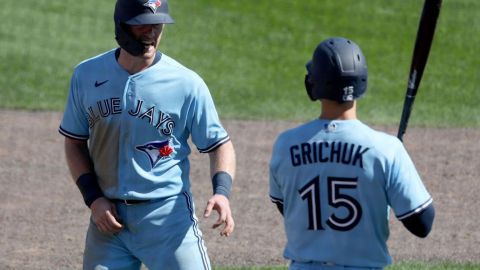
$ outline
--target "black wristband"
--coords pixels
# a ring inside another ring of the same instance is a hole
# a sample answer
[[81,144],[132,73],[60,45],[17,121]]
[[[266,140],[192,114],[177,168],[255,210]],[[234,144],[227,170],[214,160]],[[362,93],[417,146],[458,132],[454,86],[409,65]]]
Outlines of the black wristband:
[[90,172],[91,173],[86,173],[82,175],[77,179],[76,183],[84,199],[85,204],[89,207],[90,207],[93,202],[97,199],[104,196],[104,195],[98,183],[97,178],[95,174]]
[[216,194],[224,195],[225,197],[229,198],[231,192],[233,179],[232,178],[227,172],[221,171],[215,174],[212,179],[213,193]]

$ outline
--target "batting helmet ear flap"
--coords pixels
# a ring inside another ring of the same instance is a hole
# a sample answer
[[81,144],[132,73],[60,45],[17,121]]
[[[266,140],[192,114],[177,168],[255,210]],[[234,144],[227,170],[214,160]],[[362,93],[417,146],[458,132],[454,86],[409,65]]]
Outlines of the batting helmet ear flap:
[[309,97],[312,101],[313,101],[317,100],[313,97],[313,88],[314,86],[310,79],[310,71],[312,63],[311,61],[308,61],[306,65],[307,73],[305,76],[304,85],[305,83],[305,88]]
[[125,50],[130,54],[134,56],[138,56],[142,54],[144,50],[144,45],[139,41],[134,38],[131,34],[128,28],[129,26],[124,23],[118,21],[115,25],[115,38],[119,46]]

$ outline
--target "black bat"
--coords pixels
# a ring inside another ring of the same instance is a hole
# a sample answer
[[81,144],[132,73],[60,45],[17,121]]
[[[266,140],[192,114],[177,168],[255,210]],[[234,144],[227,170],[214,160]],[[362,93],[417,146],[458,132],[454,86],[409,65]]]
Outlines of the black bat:
[[407,89],[397,137],[402,141],[407,127],[408,122],[415,98],[426,64],[433,39],[437,21],[440,11],[442,0],[425,0],[416,38],[411,64]]

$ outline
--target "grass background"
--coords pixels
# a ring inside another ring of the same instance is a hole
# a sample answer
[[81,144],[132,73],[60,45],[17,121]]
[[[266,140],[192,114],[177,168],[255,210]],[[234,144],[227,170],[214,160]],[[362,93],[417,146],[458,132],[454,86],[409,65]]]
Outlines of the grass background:
[[[307,0],[297,1],[275,0],[251,0],[235,1],[213,0],[171,0],[170,7],[176,24],[167,27],[160,49],[199,73],[209,86],[222,117],[232,119],[271,119],[306,120],[317,116],[319,104],[309,101],[303,87],[304,65],[319,42],[331,36],[342,36],[350,38],[360,45],[366,56],[369,69],[369,90],[360,103],[359,114],[362,120],[372,124],[398,124],[401,115],[412,51],[423,2],[418,0],[370,0],[366,1],[348,0]],[[114,0],[52,1],[48,0],[24,1],[2,0],[0,32],[0,107],[20,109],[63,110],[72,69],[80,61],[115,47],[113,19]],[[476,13],[480,8],[480,2],[473,0],[444,0],[433,45],[409,125],[436,127],[480,127],[480,115],[478,107],[480,92],[475,89],[480,84],[479,71],[480,58],[476,50],[480,41],[480,18]]]
[[[368,123],[397,125],[401,115],[412,51],[423,2],[418,0],[305,0],[297,1],[275,0],[250,0],[236,1],[214,0],[170,0],[170,8],[176,24],[167,27],[161,46],[162,51],[199,73],[209,85],[221,116],[228,119],[267,119],[306,120],[317,116],[319,105],[309,101],[303,87],[304,66],[318,43],[328,37],[341,36],[350,38],[360,45],[366,57],[369,68],[369,91],[360,102],[359,116]],[[53,1],[47,0],[25,1],[2,0],[0,34],[0,108],[61,111],[64,105],[72,70],[80,61],[115,47],[113,21],[114,0]],[[480,92],[476,88],[480,84],[479,75],[480,58],[476,52],[480,41],[480,19],[477,13],[480,8],[480,0],[444,0],[430,56],[410,120],[410,125],[432,127],[480,127]],[[388,269],[480,269],[478,265],[447,263],[429,264],[401,261]],[[274,267],[265,269],[286,269]]]

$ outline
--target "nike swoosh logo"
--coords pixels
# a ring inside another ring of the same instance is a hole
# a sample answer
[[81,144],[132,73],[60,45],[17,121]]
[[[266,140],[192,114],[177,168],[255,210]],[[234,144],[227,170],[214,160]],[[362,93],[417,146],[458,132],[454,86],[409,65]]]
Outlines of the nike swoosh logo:
[[100,81],[102,82],[95,81],[95,87],[98,87],[108,82],[110,80],[106,80],[104,81]]

